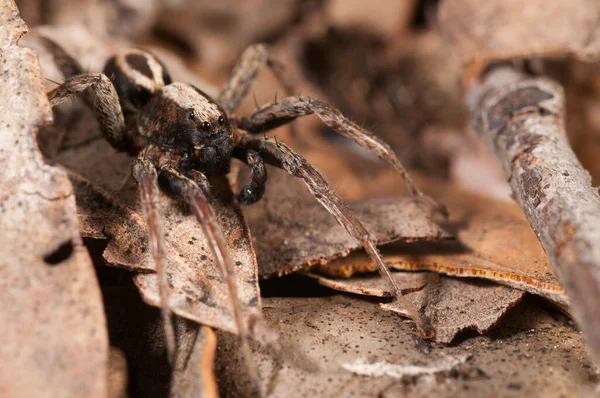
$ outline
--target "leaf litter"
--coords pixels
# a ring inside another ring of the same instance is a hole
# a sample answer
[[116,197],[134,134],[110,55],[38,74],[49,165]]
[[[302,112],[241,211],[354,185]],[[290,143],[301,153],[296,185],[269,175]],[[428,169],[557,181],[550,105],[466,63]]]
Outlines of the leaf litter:
[[100,291],[92,263],[79,235],[73,193],[66,174],[61,169],[45,164],[37,148],[36,137],[41,126],[50,121],[51,111],[46,96],[36,53],[17,44],[27,29],[12,1],[2,1],[0,5],[0,74],[3,82],[0,86],[0,123],[3,129],[0,144],[0,165],[3,171],[0,175],[0,223],[3,233],[0,248],[0,327],[3,340],[0,350],[0,394],[4,396],[28,396],[43,397],[72,396],[105,397],[108,390],[108,336]]
[[[472,337],[458,345],[443,346],[424,342],[418,338],[409,338],[414,332],[413,324],[374,305],[369,301],[350,296],[335,295],[320,297],[279,297],[265,298],[263,308],[265,316],[275,327],[280,336],[281,353],[278,357],[257,346],[255,354],[261,374],[271,375],[263,379],[263,390],[273,397],[289,395],[290,390],[296,396],[354,396],[377,397],[386,396],[442,397],[463,396],[465,391],[474,396],[481,396],[493,391],[509,391],[518,395],[569,395],[572,391],[587,392],[592,391],[598,378],[587,355],[582,335],[570,326],[571,320],[560,314],[549,315],[530,295],[527,302],[516,306],[488,335]],[[220,346],[216,364],[221,396],[240,396],[248,387],[242,379],[243,361],[238,352],[238,342],[230,336],[217,331]],[[368,377],[351,371],[357,364],[373,373]],[[389,371],[380,375],[372,370],[384,365]],[[514,385],[507,390],[507,384]]]
[[[129,188],[126,187],[123,191],[124,199],[128,194],[124,192],[131,188],[131,182],[127,180],[127,175],[129,172],[128,164],[129,166],[129,159],[118,159],[115,155],[114,159],[111,159],[111,153],[109,156],[101,160],[104,160],[110,162],[111,160],[116,161],[117,165],[120,161],[122,165],[126,165],[126,167],[120,169],[122,171],[116,170],[111,170],[107,173],[109,174],[113,172],[115,176],[120,176],[121,179],[111,177],[104,181],[108,183],[109,187],[112,186],[113,189],[107,189],[110,193],[110,194],[114,194],[116,192],[121,192],[120,188],[124,185],[129,186]],[[101,236],[105,232],[109,229],[104,230],[90,227],[89,226],[88,231],[97,238]],[[96,147],[95,145],[91,145],[90,154],[94,155],[101,157],[101,155],[97,154],[98,148],[102,148],[102,146]],[[321,254],[314,255],[308,252],[305,255],[306,258],[321,258]],[[80,155],[78,162],[85,160],[89,162],[89,158],[85,155]],[[97,166],[95,170],[90,170],[90,174],[96,173],[99,171]],[[69,154],[62,153],[64,155],[63,159],[67,159],[68,164]],[[128,255],[127,250],[120,252],[120,255]],[[73,153],[77,150],[76,146],[71,147]],[[302,256],[298,256],[298,261],[303,261]],[[82,145],[81,148],[86,147],[90,147],[90,145]],[[85,167],[90,167],[94,166],[93,164],[89,164]],[[79,134],[71,134],[70,136],[76,135],[77,136],[82,136]],[[125,199],[122,201],[126,202],[131,199]],[[102,186],[102,181],[97,184]],[[406,245],[411,245],[415,244],[415,243],[410,243]],[[93,180],[93,179],[87,175],[85,176]],[[145,247],[142,244],[140,247],[141,248]],[[142,256],[144,253],[138,254],[138,255]],[[326,262],[324,261],[318,260],[318,262]],[[336,156],[342,156],[340,153]],[[444,234],[451,236],[450,234],[446,233]],[[305,267],[301,264],[301,268]],[[102,162],[103,165],[107,163]],[[102,180],[99,177],[98,180]],[[420,244],[418,241],[416,244]],[[328,257],[326,261],[329,261]],[[149,271],[147,268],[145,271]],[[102,236],[104,238],[107,236]],[[75,159],[75,156],[72,158]],[[117,166],[116,169],[119,169]],[[93,142],[93,136],[92,139]]]

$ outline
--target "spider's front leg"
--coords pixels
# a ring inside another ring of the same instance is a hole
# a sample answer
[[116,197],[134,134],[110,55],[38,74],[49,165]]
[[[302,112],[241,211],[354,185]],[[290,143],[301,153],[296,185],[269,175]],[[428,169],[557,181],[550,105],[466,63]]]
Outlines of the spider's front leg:
[[162,317],[165,331],[165,336],[168,358],[172,366],[175,362],[175,353],[176,346],[174,329],[171,317],[171,313],[168,303],[169,294],[167,277],[164,267],[166,250],[165,249],[164,234],[159,212],[159,189],[157,181],[157,173],[154,163],[147,159],[145,153],[141,153],[137,160],[133,163],[132,173],[140,188],[140,200],[145,221],[147,225],[149,243],[157,274]]
[[183,198],[192,211],[200,225],[206,238],[215,262],[220,269],[229,291],[233,306],[234,317],[241,341],[242,353],[246,362],[250,378],[253,384],[254,388],[258,389],[258,379],[252,358],[252,354],[248,340],[249,334],[243,320],[242,308],[238,293],[235,269],[222,231],[217,221],[206,194],[202,187],[207,188],[209,184],[203,174],[197,171],[194,174],[194,181],[179,172],[176,168],[169,166],[164,166],[160,168],[160,179],[166,182],[170,191]]
[[238,127],[252,134],[260,134],[290,122],[299,117],[315,114],[329,127],[357,143],[391,165],[400,175],[411,194],[418,197],[427,198],[434,207],[439,207],[418,189],[389,145],[380,139],[343,116],[340,111],[320,100],[308,97],[286,97],[275,103],[267,104],[258,109],[249,118],[243,117],[237,120]]
[[350,235],[362,245],[382,275],[388,282],[392,288],[394,294],[411,314],[418,326],[420,331],[425,335],[431,335],[433,329],[428,321],[419,315],[419,313],[410,302],[403,297],[401,290],[391,275],[368,232],[354,214],[345,203],[330,186],[323,176],[299,154],[284,143],[270,139],[260,139],[244,133],[236,135],[236,147],[258,152],[267,163],[285,170],[292,176],[302,179],[312,194],[337,220],[347,231]]
[[290,77],[286,74],[283,65],[270,55],[268,47],[263,44],[256,44],[247,48],[242,54],[220,94],[218,100],[224,108],[228,114],[234,113],[247,93],[251,85],[256,78],[259,71],[266,66],[271,69],[280,83],[284,88],[286,95],[294,95],[294,85],[291,81]]

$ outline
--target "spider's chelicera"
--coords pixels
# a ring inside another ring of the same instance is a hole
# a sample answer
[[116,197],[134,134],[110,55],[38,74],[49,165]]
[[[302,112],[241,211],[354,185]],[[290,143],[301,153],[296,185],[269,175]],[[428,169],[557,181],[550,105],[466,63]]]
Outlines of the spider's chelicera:
[[[244,52],[219,96],[215,100],[189,83],[173,82],[163,63],[148,51],[132,49],[112,57],[107,63],[103,73],[85,73],[75,60],[50,39],[42,39],[53,54],[56,62],[68,79],[48,94],[51,105],[56,106],[75,94],[81,94],[86,103],[92,107],[104,135],[114,148],[137,156],[131,171],[140,188],[140,195],[148,230],[150,244],[160,282],[161,302],[167,330],[167,342],[170,353],[174,352],[173,332],[170,328],[167,285],[162,265],[165,254],[163,233],[156,205],[159,187],[183,198],[200,223],[230,291],[238,331],[244,342],[248,332],[242,318],[242,307],[238,298],[234,268],[222,233],[210,207],[210,178],[228,174],[232,157],[239,159],[251,168],[250,178],[237,195],[239,201],[248,205],[262,198],[267,178],[265,163],[284,169],[290,174],[303,180],[313,195],[366,250],[389,282],[395,295],[401,296],[399,288],[391,277],[367,231],[314,167],[286,144],[264,137],[263,133],[305,115],[315,114],[328,126],[358,143],[389,163],[399,172],[413,195],[422,195],[409,178],[396,156],[387,144],[344,117],[340,112],[317,99],[291,95],[292,89],[281,65],[272,58],[264,45],[254,45]],[[290,96],[258,108],[250,117],[237,117],[233,115],[260,69],[269,66],[284,86]],[[244,353],[249,357],[249,347],[243,342]]]

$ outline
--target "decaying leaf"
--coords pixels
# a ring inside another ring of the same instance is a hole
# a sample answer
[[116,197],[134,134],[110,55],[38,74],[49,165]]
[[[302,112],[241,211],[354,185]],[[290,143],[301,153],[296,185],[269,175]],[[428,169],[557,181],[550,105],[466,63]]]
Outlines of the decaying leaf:
[[[390,287],[380,275],[371,273],[366,275],[353,275],[352,278],[337,278],[324,276],[313,272],[306,272],[303,274],[316,280],[320,284],[335,290],[362,295],[377,297],[393,297]],[[427,285],[429,273],[423,272],[407,273],[409,272],[393,272],[392,276],[399,286],[404,294],[423,289]]]
[[0,248],[0,333],[2,340],[0,347],[0,395],[7,397],[46,397],[69,396],[105,397],[107,393],[108,363],[108,340],[101,296],[92,263],[79,235],[72,188],[64,171],[45,164],[37,148],[36,137],[41,125],[50,121],[51,115],[36,54],[32,51],[18,46],[17,42],[27,29],[12,1],[1,1],[0,6],[0,99],[0,123],[2,131],[0,141],[0,223],[2,231],[2,242]]
[[[265,316],[277,329],[282,347],[279,357],[262,349],[256,353],[262,380],[269,397],[289,396],[291,390],[294,396],[350,396],[379,397],[383,396],[440,397],[463,396],[467,390],[471,396],[484,396],[491,391],[509,391],[521,395],[568,395],[575,391],[582,393],[593,390],[597,379],[580,333],[573,329],[568,318],[560,315],[550,315],[532,301],[525,302],[513,309],[501,323],[486,336],[476,336],[456,346],[427,345],[410,337],[414,334],[413,325],[367,301],[345,296],[333,296],[317,298],[265,298],[263,309]],[[220,349],[216,361],[216,371],[222,396],[242,396],[248,387],[243,381],[244,364],[238,352],[237,340],[228,335],[218,332]],[[363,369],[386,365],[387,369],[397,370],[418,369],[415,373],[402,375],[372,372],[368,375],[356,375],[352,370],[360,363]],[[431,369],[440,369],[432,378]]]
[[441,28],[455,40],[458,47],[467,62],[505,59],[566,56],[570,55],[585,60],[596,60],[600,54],[600,27],[598,23],[600,16],[600,3],[594,0],[578,0],[566,2],[562,0],[496,0],[483,2],[475,0],[445,0],[440,4],[439,17]]
[[108,386],[108,398],[127,398],[128,379],[127,360],[124,354],[120,349],[111,346],[109,352]]
[[[337,222],[308,192],[301,182],[278,170],[269,169],[270,175],[268,188],[262,200],[254,205],[244,208],[253,236],[259,264],[259,273],[261,277],[285,274],[317,264],[325,264],[340,256],[345,256],[360,247],[350,235]],[[428,210],[412,197],[396,197],[384,199],[370,200],[350,205],[378,245],[394,241],[435,240],[451,239],[453,237],[430,220]]]
[[[521,291],[479,279],[460,279],[444,277],[431,272],[419,273],[396,272],[391,274],[402,289],[405,296],[427,319],[435,332],[434,342],[449,344],[459,332],[472,329],[481,334],[487,331],[497,323],[506,312],[521,300],[525,293]],[[336,290],[369,296],[388,297],[392,295],[382,278],[374,275],[355,277],[348,279],[328,278],[314,274],[308,274],[321,284]],[[381,304],[382,308],[410,318],[411,316],[398,301]]]
[[[467,330],[474,330],[481,334],[495,326],[505,313],[522,299],[525,293],[522,291],[495,284],[495,283],[479,279],[463,280],[430,274],[427,283],[423,289],[407,295],[406,298],[416,306],[422,310],[431,323],[435,331],[434,341],[449,344],[458,333]],[[392,311],[404,316],[411,316],[398,302],[380,304],[383,309]]]
[[[385,262],[391,267],[404,270],[429,270],[457,276],[482,277],[512,287],[545,297],[561,305],[567,305],[567,298],[560,286],[544,252],[518,205],[498,201],[469,193],[453,185],[429,180],[427,184],[421,179],[421,186],[426,186],[424,190],[447,205],[451,218],[444,224],[445,228],[455,233],[458,242],[416,242],[404,244],[398,243],[382,248]],[[364,254],[357,253],[345,258],[317,268],[320,273],[335,276],[349,276],[354,272],[376,270]],[[391,178],[382,176],[378,184],[385,184],[385,180]]]
[[[170,285],[170,306],[175,313],[183,317],[213,327],[236,333],[232,307],[226,286],[219,269],[214,263],[205,243],[205,239],[194,217],[174,201],[162,194],[161,201],[168,252],[166,271]],[[81,177],[73,174],[71,178],[74,188],[83,235],[87,237],[111,239],[103,255],[108,264],[124,267],[140,273],[134,279],[145,301],[153,305],[160,305],[156,274],[152,272],[154,264],[150,259],[145,224],[136,203],[122,204]],[[256,272],[256,261],[246,225],[239,209],[232,201],[232,195],[228,185],[215,186],[215,196],[218,200],[213,206],[219,222],[223,228],[236,268],[240,298],[248,325],[254,325],[260,321],[260,297]],[[134,200],[136,195],[125,195]]]
[[171,386],[170,396],[178,398],[197,397],[215,398],[218,397],[218,391],[213,370],[214,359],[217,347],[217,338],[213,331],[208,327],[204,326],[200,326],[184,319],[179,319],[177,325],[178,352],[172,379]]

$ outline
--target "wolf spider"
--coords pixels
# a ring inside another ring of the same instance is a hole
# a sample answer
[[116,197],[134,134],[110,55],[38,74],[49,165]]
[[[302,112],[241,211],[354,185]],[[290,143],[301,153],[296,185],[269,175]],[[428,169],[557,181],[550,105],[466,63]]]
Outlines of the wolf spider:
[[[366,229],[315,168],[285,143],[262,136],[265,132],[290,122],[299,117],[315,114],[329,127],[351,139],[390,164],[398,172],[413,195],[424,196],[411,180],[391,148],[384,142],[346,118],[337,110],[318,99],[292,95],[259,108],[249,117],[238,117],[234,114],[261,68],[269,67],[290,95],[292,88],[281,64],[271,57],[266,46],[258,43],[245,50],[218,97],[214,99],[191,84],[173,82],[163,63],[147,50],[133,49],[118,54],[109,59],[102,73],[85,73],[78,63],[57,44],[46,38],[41,38],[67,80],[47,94],[52,107],[57,106],[74,95],[81,94],[85,102],[92,108],[104,136],[114,149],[138,156],[132,166],[132,173],[139,186],[143,212],[148,228],[149,241],[159,280],[159,290],[169,358],[173,360],[175,343],[168,304],[168,288],[163,267],[165,246],[158,208],[159,187],[182,198],[196,217],[209,243],[211,252],[225,279],[233,304],[234,317],[251,377],[256,380],[247,340],[248,332],[242,320],[242,311],[237,292],[236,276],[223,234],[215,219],[210,203],[211,191],[210,178],[229,173],[231,158],[239,159],[251,169],[250,179],[240,190],[236,197],[241,204],[253,204],[263,196],[267,179],[265,163],[283,169],[293,176],[302,179],[312,194],[365,249],[389,283],[395,295],[402,299],[400,290],[386,267]],[[411,305],[403,299],[408,310]]]

